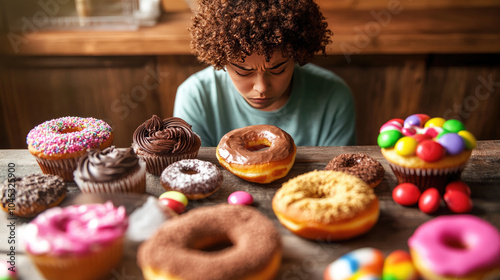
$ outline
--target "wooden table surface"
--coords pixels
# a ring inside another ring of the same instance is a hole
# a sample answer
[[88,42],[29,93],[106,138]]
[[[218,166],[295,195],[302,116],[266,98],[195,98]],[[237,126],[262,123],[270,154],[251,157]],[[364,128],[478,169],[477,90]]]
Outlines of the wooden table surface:
[[[377,146],[354,146],[352,147],[298,147],[295,165],[286,177],[267,185],[254,184],[241,180],[222,168],[218,163],[215,156],[215,148],[202,148],[199,153],[199,159],[216,163],[223,170],[224,181],[220,190],[210,197],[201,201],[189,203],[188,209],[226,202],[229,194],[238,190],[247,191],[254,196],[254,207],[263,213],[275,223],[282,235],[283,243],[283,260],[277,279],[321,279],[325,267],[344,253],[359,248],[368,246],[377,248],[387,254],[397,249],[408,250],[407,240],[419,225],[440,215],[453,214],[443,206],[433,215],[424,214],[415,207],[404,207],[397,204],[391,199],[391,192],[396,184],[396,179]],[[271,208],[271,201],[277,189],[286,181],[296,176],[317,169],[321,171],[334,156],[344,153],[359,153],[366,154],[380,161],[386,170],[384,181],[374,190],[380,201],[380,216],[376,225],[366,234],[351,240],[331,243],[310,241],[296,236],[279,224]],[[500,140],[493,141],[480,141],[462,175],[462,179],[471,187],[474,207],[471,213],[486,220],[500,229]],[[14,175],[18,177],[41,172],[34,159],[27,150],[0,150],[0,180],[4,181],[8,175],[8,166],[16,165]],[[111,272],[109,279],[118,280],[136,280],[143,279],[135,260],[136,246],[127,242],[124,258],[117,268]],[[41,279],[24,253],[18,234],[22,225],[30,220],[18,218],[14,221],[16,225],[16,267],[22,279]],[[9,232],[6,226],[8,216],[0,213],[0,253],[4,260],[9,251],[8,236]],[[159,177],[147,174],[147,193],[157,197],[164,191],[159,181]],[[75,183],[68,183],[70,193],[62,204],[69,204],[80,193]],[[136,203],[141,200],[134,199]]]

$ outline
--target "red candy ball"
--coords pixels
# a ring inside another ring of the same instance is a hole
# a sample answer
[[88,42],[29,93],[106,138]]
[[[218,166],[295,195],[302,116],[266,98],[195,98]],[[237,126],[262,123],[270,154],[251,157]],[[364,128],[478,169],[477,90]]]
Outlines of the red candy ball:
[[440,160],[443,156],[444,156],[445,152],[444,148],[437,142],[430,140],[424,140],[418,144],[416,151],[417,156],[421,159],[427,162],[432,162]]
[[416,204],[419,200],[421,193],[419,189],[416,185],[409,183],[402,183],[395,187],[392,193],[393,200],[397,203],[404,206],[410,206]]
[[444,194],[444,200],[450,210],[455,213],[465,213],[470,212],[473,206],[473,203],[470,197],[466,194],[462,192],[458,191],[449,191]]
[[176,212],[178,214],[185,212],[185,208],[184,204],[173,199],[167,198],[160,198],[159,201],[160,202],[162,206],[170,208]]
[[425,140],[428,140],[433,138],[425,134],[417,134],[412,136],[416,141],[420,143],[421,142]]
[[418,205],[419,209],[423,212],[429,214],[436,212],[440,205],[441,198],[439,192],[436,188],[429,188],[422,193],[419,200]]
[[468,185],[462,181],[454,181],[445,186],[445,193],[452,191],[456,191],[461,192],[469,196],[472,194]]

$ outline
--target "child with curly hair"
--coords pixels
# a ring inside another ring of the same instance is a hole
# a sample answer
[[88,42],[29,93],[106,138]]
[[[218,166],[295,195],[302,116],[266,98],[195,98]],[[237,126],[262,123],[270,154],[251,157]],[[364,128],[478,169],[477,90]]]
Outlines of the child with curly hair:
[[174,109],[174,116],[182,118],[193,126],[193,130],[201,137],[203,146],[216,146],[223,135],[234,129],[255,124],[269,124],[277,126],[289,133],[298,146],[335,146],[355,144],[355,114],[354,101],[350,90],[343,80],[330,71],[309,63],[317,52],[325,55],[325,48],[331,41],[332,34],[317,4],[312,0],[199,0],[190,30],[191,36],[191,47],[198,59],[212,66],[191,76],[178,87]]

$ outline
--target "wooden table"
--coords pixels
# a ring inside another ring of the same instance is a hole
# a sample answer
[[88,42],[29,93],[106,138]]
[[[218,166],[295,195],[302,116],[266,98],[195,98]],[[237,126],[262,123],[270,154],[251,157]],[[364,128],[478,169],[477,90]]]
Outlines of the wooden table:
[[[404,207],[397,204],[391,199],[391,190],[396,184],[396,179],[377,146],[357,146],[355,147],[298,147],[295,164],[288,175],[282,179],[267,185],[262,185],[246,182],[223,170],[224,181],[220,190],[210,197],[200,202],[190,202],[187,209],[226,202],[229,194],[237,190],[242,190],[252,193],[255,201],[253,206],[270,218],[280,230],[283,240],[283,260],[277,279],[321,279],[326,265],[348,251],[367,246],[378,248],[387,254],[396,249],[408,249],[407,240],[419,225],[439,215],[451,214],[444,206],[434,215],[426,215],[414,207]],[[279,224],[271,208],[271,201],[276,191],[282,183],[305,172],[323,169],[334,156],[344,153],[354,153],[356,152],[365,153],[381,162],[386,171],[384,179],[375,191],[380,201],[380,218],[374,228],[362,236],[348,241],[328,243],[324,243],[306,240],[296,236]],[[493,141],[480,141],[461,177],[471,187],[474,207],[471,213],[484,219],[500,228],[500,140]],[[0,150],[0,181],[6,180],[9,165],[15,165],[15,177],[41,172],[34,159],[27,150]],[[136,280],[143,279],[140,271],[135,262],[136,245],[128,244],[122,261],[116,269],[112,271],[109,279],[124,280]],[[15,250],[16,256],[16,266],[23,279],[41,279],[21,249],[18,245]],[[9,231],[6,225],[8,215],[0,214],[1,223],[0,232],[0,253],[4,260],[9,250],[8,238]],[[164,191],[159,182],[159,177],[147,174],[147,193],[157,197]],[[216,163],[215,148],[201,148],[198,158]],[[75,183],[68,183],[70,193],[63,203],[67,203],[80,193]],[[29,220],[18,218],[15,222],[17,230]],[[16,236],[18,243],[20,238]]]

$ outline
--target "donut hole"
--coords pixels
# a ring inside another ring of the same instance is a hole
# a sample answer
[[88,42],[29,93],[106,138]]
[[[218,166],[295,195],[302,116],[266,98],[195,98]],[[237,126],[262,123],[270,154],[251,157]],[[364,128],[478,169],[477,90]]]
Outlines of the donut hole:
[[58,132],[62,133],[60,134],[65,134],[70,133],[82,131],[82,128],[80,127],[67,127],[69,128],[64,128]]
[[254,141],[250,141],[246,143],[245,148],[249,151],[253,152],[258,151],[264,151],[270,148],[271,144],[267,139],[261,139]]
[[199,174],[198,170],[197,170],[193,168],[188,168],[184,167],[182,168],[181,168],[180,172],[182,172],[184,174],[192,175]]
[[201,238],[197,240],[196,241],[191,247],[192,247],[192,249],[198,250],[204,252],[216,252],[225,250],[230,248],[234,246],[234,245],[230,239],[227,235],[221,235],[217,236],[213,236],[205,238]]
[[468,245],[461,239],[457,237],[453,236],[447,236],[443,238],[443,242],[447,247],[459,250],[466,250],[468,247]]

